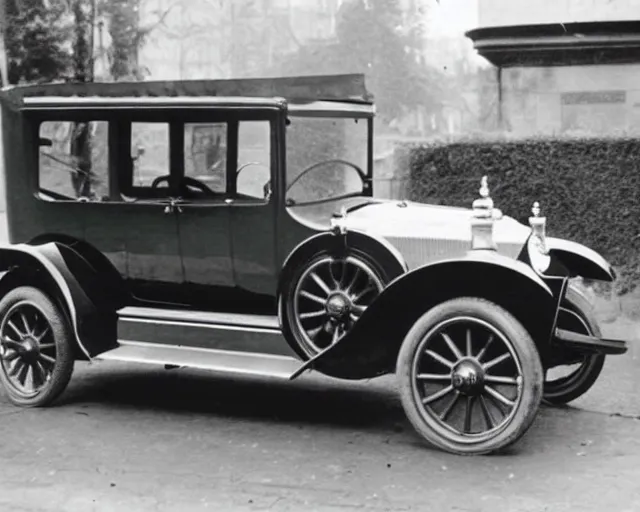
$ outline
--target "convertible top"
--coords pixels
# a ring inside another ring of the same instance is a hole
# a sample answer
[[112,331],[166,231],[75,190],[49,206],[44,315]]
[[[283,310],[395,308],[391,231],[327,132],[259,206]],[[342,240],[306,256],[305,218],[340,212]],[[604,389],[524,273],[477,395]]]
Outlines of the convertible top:
[[25,98],[49,97],[120,98],[168,98],[191,97],[248,97],[256,98],[281,97],[292,103],[304,103],[316,101],[337,101],[371,105],[374,97],[366,90],[364,74],[346,74],[344,75],[323,75],[294,77],[198,80],[123,82],[59,83],[32,85],[10,86],[0,90],[0,101],[20,110],[24,105]]

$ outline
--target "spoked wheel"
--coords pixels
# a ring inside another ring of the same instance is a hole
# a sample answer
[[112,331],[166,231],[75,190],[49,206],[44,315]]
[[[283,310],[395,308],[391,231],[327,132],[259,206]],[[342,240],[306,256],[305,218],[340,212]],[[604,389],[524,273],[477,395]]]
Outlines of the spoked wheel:
[[298,344],[307,357],[312,357],[336,342],[347,333],[372,302],[382,291],[386,282],[383,272],[375,264],[357,253],[351,253],[343,258],[336,258],[328,254],[321,254],[312,259],[293,282],[290,293],[286,300],[287,316],[289,326]]
[[[544,400],[552,404],[565,404],[578,398],[587,392],[596,382],[603,368],[606,356],[602,354],[585,354],[575,353],[572,358],[565,361],[560,365],[547,371],[544,386]],[[591,306],[586,300],[571,288],[569,288],[558,317],[558,327],[583,334],[601,337],[601,333]]]
[[480,454],[495,451],[512,444],[526,432],[536,415],[542,394],[543,372],[535,345],[527,331],[512,315],[495,304],[477,298],[463,298],[449,301],[434,308],[418,320],[406,337],[401,348],[397,365],[397,372],[403,405],[409,419],[417,431],[425,440],[442,449],[456,454]]
[[0,378],[10,399],[14,404],[24,406],[45,406],[52,402],[66,387],[72,374],[74,362],[72,351],[70,330],[65,316],[53,302],[40,290],[29,287],[20,287],[9,292],[0,303]]

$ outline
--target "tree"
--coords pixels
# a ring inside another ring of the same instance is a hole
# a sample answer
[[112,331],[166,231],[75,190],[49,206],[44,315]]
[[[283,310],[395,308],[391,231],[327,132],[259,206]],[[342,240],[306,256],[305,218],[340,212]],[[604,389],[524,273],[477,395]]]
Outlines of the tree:
[[8,61],[5,43],[6,21],[7,16],[6,9],[6,0],[0,0],[0,88],[8,84]]
[[404,18],[399,0],[347,0],[342,5],[338,13],[336,28],[337,36],[336,40],[327,44],[304,44],[295,54],[284,57],[278,71],[283,74],[340,73],[362,72],[367,75],[369,86],[375,96],[381,118],[388,123],[403,116],[417,107],[433,108],[438,105],[442,92],[442,76],[438,71],[429,68],[422,59],[423,41],[423,25]]
[[[139,49],[152,27],[141,27],[138,18],[139,0],[0,0],[1,6],[6,9],[6,40],[7,82],[13,84],[50,82],[55,81],[92,82],[94,78],[94,66],[95,54],[94,35],[98,15],[106,18],[112,41],[110,56],[110,72],[114,80],[125,79],[142,79],[137,57]],[[91,166],[93,147],[92,126],[88,123],[73,123],[69,152],[73,162],[71,180],[77,196],[91,196],[94,177]]]
[[66,19],[67,13],[66,7],[61,1],[49,4],[43,0],[5,0],[6,20],[5,46],[8,64],[7,81],[12,84],[53,81],[67,74],[71,61],[67,46],[71,33]]

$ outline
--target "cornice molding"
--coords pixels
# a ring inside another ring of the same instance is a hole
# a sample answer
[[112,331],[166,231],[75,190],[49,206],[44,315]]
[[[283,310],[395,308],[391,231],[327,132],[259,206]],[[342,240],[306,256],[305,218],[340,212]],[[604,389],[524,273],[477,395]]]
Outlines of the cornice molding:
[[468,31],[465,35],[471,39],[477,52],[495,65],[501,67],[526,66],[555,66],[585,64],[607,64],[640,62],[640,21],[569,23],[484,27]]

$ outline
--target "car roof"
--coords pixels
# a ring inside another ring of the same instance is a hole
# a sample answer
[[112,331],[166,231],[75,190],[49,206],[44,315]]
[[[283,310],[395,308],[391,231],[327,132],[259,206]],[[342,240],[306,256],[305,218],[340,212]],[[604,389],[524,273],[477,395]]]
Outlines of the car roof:
[[[344,75],[324,75],[292,77],[238,79],[162,81],[124,82],[56,83],[33,85],[8,86],[0,91],[0,102],[14,109],[20,110],[36,108],[69,108],[78,107],[99,108],[159,106],[198,106],[221,105],[248,107],[280,106],[287,102],[292,110],[302,110],[310,112],[326,109],[349,110],[370,110],[374,99],[366,88],[364,74],[348,74]],[[343,107],[337,107],[337,103],[341,103]]]

